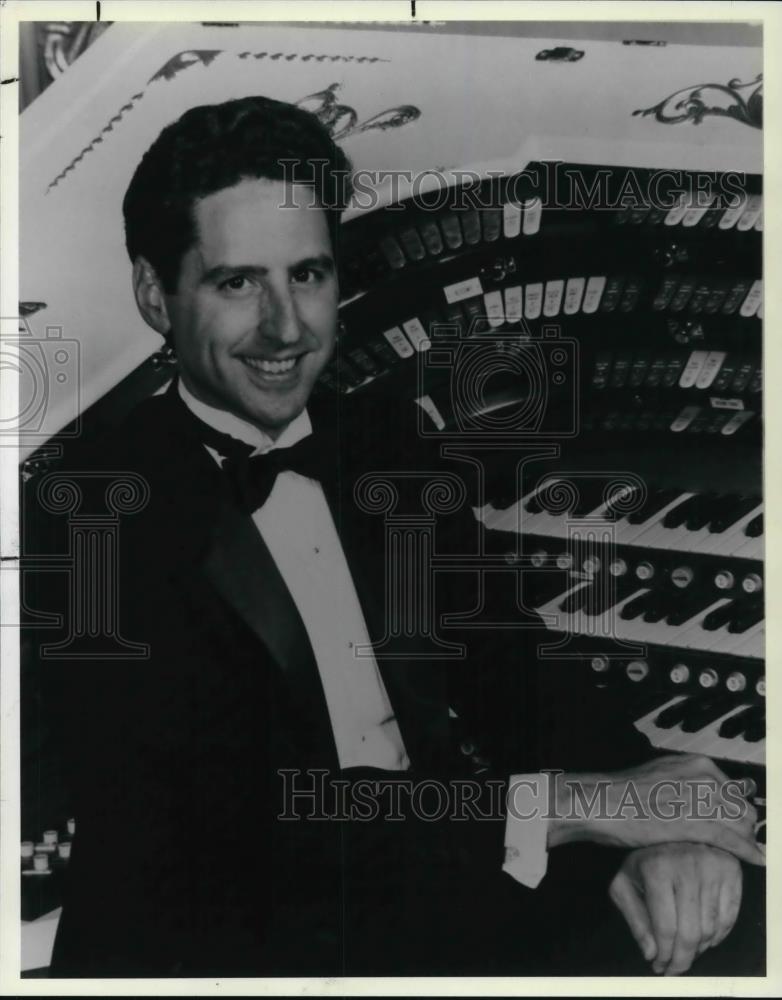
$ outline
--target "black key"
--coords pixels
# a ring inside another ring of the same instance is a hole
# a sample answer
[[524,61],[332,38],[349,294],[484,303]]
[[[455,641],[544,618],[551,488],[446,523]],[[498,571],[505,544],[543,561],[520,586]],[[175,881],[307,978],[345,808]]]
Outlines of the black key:
[[692,711],[685,713],[681,723],[682,732],[694,733],[703,729],[721,717],[735,705],[735,701],[731,697],[719,696],[714,698],[698,701],[693,707]]
[[760,537],[763,533],[763,514],[760,514],[748,522],[744,529],[744,534],[751,538]]
[[762,719],[749,725],[748,725],[743,734],[744,740],[751,743],[759,742],[765,738],[765,721]]
[[[615,522],[628,515],[621,510],[617,510],[614,504],[609,500],[603,512],[602,516],[606,521]],[[639,492],[639,488],[634,487],[631,492],[623,495],[621,499],[621,507],[625,509],[633,503],[634,496]]]
[[576,480],[575,484],[579,494],[579,498],[569,512],[572,517],[584,517],[601,505],[605,486],[605,481],[599,481],[591,483],[585,480]]
[[700,497],[696,495],[683,500],[669,511],[665,516],[662,523],[664,527],[670,529],[677,528],[684,524],[688,517],[697,510],[700,499]]
[[643,614],[643,620],[648,623],[656,623],[662,621],[672,610],[671,603],[673,596],[670,591],[661,590],[657,594],[655,599],[647,605],[646,609]]
[[689,698],[685,698],[675,704],[670,706],[662,711],[654,720],[654,724],[659,728],[666,729],[670,729],[678,725],[692,707],[692,704],[695,699]]
[[654,591],[648,591],[629,601],[620,612],[620,617],[624,620],[632,620],[638,617],[645,611],[656,595]]
[[700,497],[692,512],[686,519],[685,524],[688,530],[697,531],[706,526],[715,514],[719,501],[718,495],[714,493],[709,493]]
[[667,624],[671,626],[677,626],[682,625],[695,618],[713,602],[713,594],[694,593],[690,599],[681,599],[675,607],[671,611],[666,620]]
[[718,736],[727,739],[732,739],[737,737],[743,733],[748,723],[753,718],[753,713],[757,710],[757,706],[747,706],[739,712],[729,717],[723,721],[718,730]]
[[702,627],[707,631],[714,631],[726,625],[733,618],[736,613],[736,602],[730,602],[714,610],[707,615],[702,623]]
[[642,524],[651,518],[681,493],[677,490],[667,490],[659,489],[651,492],[646,501],[639,509],[628,515],[627,519],[628,523],[636,525]]
[[636,590],[638,586],[637,581],[628,574],[620,578],[614,577],[609,574],[602,574],[595,579],[594,585],[590,590],[584,606],[584,613],[591,616],[601,615],[611,607],[619,603]]
[[754,602],[747,604],[741,604],[736,613],[728,625],[728,632],[736,634],[745,632],[764,618],[764,607],[763,602]]
[[742,496],[730,498],[723,509],[718,512],[709,524],[709,531],[713,533],[720,533],[726,530],[755,507],[759,502],[759,498]]

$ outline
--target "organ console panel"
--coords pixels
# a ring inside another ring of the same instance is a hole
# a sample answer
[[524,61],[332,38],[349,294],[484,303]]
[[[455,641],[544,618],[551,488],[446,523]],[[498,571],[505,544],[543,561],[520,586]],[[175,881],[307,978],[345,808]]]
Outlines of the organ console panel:
[[[698,113],[686,91],[725,66],[727,76],[759,70],[760,50],[682,46],[667,51],[666,66],[676,66],[676,81],[653,77],[655,53],[637,50],[645,85],[614,109],[622,122],[594,110],[597,132],[589,130],[590,105],[581,106],[584,156],[579,159],[571,110],[550,97],[548,137],[514,162],[503,142],[460,166],[475,168],[471,182],[433,185],[427,198],[384,196],[373,210],[349,212],[340,237],[341,330],[337,353],[320,380],[317,392],[407,400],[426,435],[449,442],[479,434],[502,445],[485,458],[483,477],[471,499],[487,559],[517,571],[520,607],[535,608],[552,636],[548,654],[587,674],[623,706],[616,733],[633,727],[659,752],[697,752],[715,758],[730,773],[756,777],[759,805],[765,805],[763,409],[763,196],[759,143],[761,79],[735,87],[737,111],[709,115],[705,89]],[[163,350],[136,364],[80,414],[80,435],[99,434],[143,396],[158,390],[171,378],[173,358]],[[22,468],[27,491],[67,444],[69,424],[30,453]],[[593,83],[610,75],[611,59],[627,63],[627,48],[602,42],[605,66],[591,65]],[[414,157],[433,168],[441,165],[435,141],[422,145],[418,134]],[[520,60],[558,47],[518,39]],[[386,36],[382,57],[402,60],[399,37]],[[328,34],[310,32],[301,51],[320,51]],[[406,124],[375,133],[404,144]],[[292,100],[291,82],[271,74],[267,79]],[[579,63],[554,67],[540,62],[537,70],[578,71]],[[361,167],[384,145],[378,141],[358,158]],[[656,99],[675,96],[651,108],[649,80],[656,81]],[[490,49],[478,47],[478,65],[490,64]],[[378,43],[354,36],[373,58]],[[319,114],[328,123],[329,105],[321,103]]]

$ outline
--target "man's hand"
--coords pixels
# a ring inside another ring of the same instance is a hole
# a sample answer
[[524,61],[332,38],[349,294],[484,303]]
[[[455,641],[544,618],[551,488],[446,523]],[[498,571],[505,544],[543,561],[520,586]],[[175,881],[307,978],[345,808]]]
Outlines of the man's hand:
[[752,793],[752,781],[732,782],[708,757],[674,753],[626,771],[609,774],[556,775],[556,817],[549,822],[548,847],[575,841],[590,841],[606,845],[633,848],[673,842],[699,843],[722,849],[749,863],[765,865],[765,854],[755,840],[754,830],[758,812],[743,796]]
[[708,948],[718,945],[732,929],[739,911],[742,892],[742,875],[740,863],[729,853],[702,845],[675,843],[644,848],[631,852],[610,885],[609,895],[624,917],[645,958],[653,963],[654,972],[674,975],[686,972],[695,958]]

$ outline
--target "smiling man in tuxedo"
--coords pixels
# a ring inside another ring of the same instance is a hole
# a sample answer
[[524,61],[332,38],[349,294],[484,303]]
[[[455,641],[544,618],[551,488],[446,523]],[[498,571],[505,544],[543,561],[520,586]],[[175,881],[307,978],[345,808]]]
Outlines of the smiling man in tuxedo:
[[[384,635],[382,603],[386,559],[382,520],[358,509],[352,490],[361,471],[417,467],[417,429],[394,424],[386,403],[380,415],[311,396],[317,380],[335,350],[338,323],[337,228],[347,193],[348,161],[314,117],[297,108],[259,97],[192,109],[162,132],[137,168],[123,205],[137,306],[146,322],[174,344],[179,376],[163,395],[148,400],[98,448],[74,452],[71,470],[129,470],[145,477],[150,502],[122,525],[119,600],[124,638],[149,644],[148,660],[75,663],[57,705],[67,723],[78,832],[52,976],[209,976],[544,972],[541,945],[548,848],[589,841],[626,849],[612,859],[612,897],[655,972],[679,972],[728,933],[739,909],[742,861],[763,862],[752,836],[753,810],[732,821],[556,819],[528,821],[504,812],[510,771],[559,765],[556,746],[566,716],[541,695],[534,668],[534,629],[524,632],[525,667],[509,679],[515,696],[492,698],[474,677],[493,677],[504,647],[485,640],[456,668],[355,654]],[[384,780],[390,788],[402,778],[474,781],[480,797],[496,777],[502,808],[478,807],[462,822],[429,822],[408,812],[361,822],[312,818],[313,813],[333,815],[333,795],[360,779]],[[725,777],[705,759],[665,758],[619,775],[604,775],[610,800],[618,802],[629,781],[647,792],[657,781]],[[483,716],[487,730],[516,729],[513,741],[495,740],[493,764],[475,746],[471,725]],[[291,162],[328,164],[312,185],[290,180]],[[582,787],[595,788],[601,776],[581,773]],[[471,917],[458,911],[463,898],[472,899]],[[317,784],[318,775],[338,776],[335,785]],[[566,790],[560,814],[572,813]],[[379,436],[390,446],[375,456]]]

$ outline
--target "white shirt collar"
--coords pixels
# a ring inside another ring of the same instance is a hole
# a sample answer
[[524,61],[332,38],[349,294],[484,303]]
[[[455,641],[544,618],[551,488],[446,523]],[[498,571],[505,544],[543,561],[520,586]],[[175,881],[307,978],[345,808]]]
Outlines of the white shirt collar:
[[185,386],[183,380],[178,378],[178,392],[185,405],[200,419],[215,429],[238,439],[255,448],[256,453],[262,453],[280,447],[290,447],[312,433],[312,425],[306,409],[301,412],[286,426],[277,439],[273,439],[264,431],[247,421],[229,412],[209,405],[196,398]]

